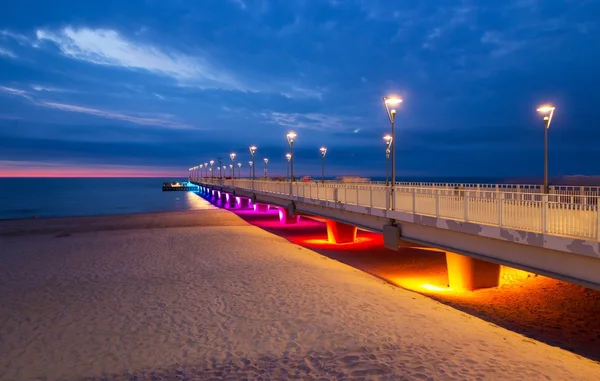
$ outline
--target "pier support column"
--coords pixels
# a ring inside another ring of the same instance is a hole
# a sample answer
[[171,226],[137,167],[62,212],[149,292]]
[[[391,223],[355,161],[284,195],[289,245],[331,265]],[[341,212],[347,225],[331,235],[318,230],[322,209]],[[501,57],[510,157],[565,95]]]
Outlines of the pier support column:
[[295,216],[290,215],[287,208],[283,207],[279,207],[279,220],[281,225],[296,224],[299,220],[300,216],[298,215],[293,215]]
[[349,225],[332,220],[327,219],[326,222],[328,241],[331,243],[339,244],[344,243],[351,243],[356,241],[357,228],[355,226]]
[[269,207],[269,205],[267,204],[255,203],[254,206],[254,211],[257,212],[261,213],[265,213],[268,211]]
[[220,190],[219,195],[220,195],[219,200],[222,203],[220,204],[225,204],[227,201],[227,197],[225,192],[221,191]]
[[[239,197],[239,195],[236,199],[237,206],[242,209],[246,209],[250,208],[250,203],[251,205],[250,199],[243,197]],[[238,201],[239,199],[239,203]]]
[[224,194],[226,195],[226,204],[231,208],[235,208],[236,204],[235,202],[235,198],[232,194],[228,193]]
[[446,259],[447,263],[449,284],[450,288],[455,289],[471,291],[482,288],[499,287],[500,271],[501,265],[484,261],[470,257],[450,252],[446,252]]

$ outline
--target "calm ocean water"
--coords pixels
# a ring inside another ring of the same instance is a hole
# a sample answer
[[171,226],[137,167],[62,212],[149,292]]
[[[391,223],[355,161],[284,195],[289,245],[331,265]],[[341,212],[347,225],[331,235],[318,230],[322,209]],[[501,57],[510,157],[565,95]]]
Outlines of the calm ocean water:
[[166,179],[156,178],[0,178],[0,219],[9,219],[43,217],[80,216],[137,213],[192,210],[199,207],[198,196],[189,192],[162,192],[162,182],[169,181],[184,181],[185,179],[170,178]]

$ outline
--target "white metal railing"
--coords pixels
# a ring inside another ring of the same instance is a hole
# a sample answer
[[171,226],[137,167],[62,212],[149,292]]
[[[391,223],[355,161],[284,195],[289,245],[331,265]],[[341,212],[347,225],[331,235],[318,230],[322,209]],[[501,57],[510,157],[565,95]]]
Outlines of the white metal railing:
[[[429,182],[397,182],[395,186],[407,187],[441,189],[467,190],[501,192],[528,193],[537,193],[542,194],[543,186],[538,184],[495,184],[473,183],[451,183]],[[563,195],[568,196],[583,196],[600,197],[600,186],[553,185],[549,185],[549,194]],[[326,180],[324,184],[345,186],[352,185],[386,185],[385,181],[340,182],[339,180]],[[312,183],[318,183],[322,185],[320,181],[312,179]],[[266,181],[261,178],[254,181]]]
[[[469,188],[465,189],[406,186],[395,186],[394,191],[395,210],[415,214],[503,227],[526,231],[591,240],[599,240],[600,218],[598,204],[598,197],[582,195],[528,193],[495,191],[491,188]],[[363,206],[378,209],[391,209],[391,187],[379,184],[294,182],[290,195],[290,182],[241,179],[230,180],[205,178],[195,180],[210,184],[253,190],[258,193],[269,193],[315,200]]]

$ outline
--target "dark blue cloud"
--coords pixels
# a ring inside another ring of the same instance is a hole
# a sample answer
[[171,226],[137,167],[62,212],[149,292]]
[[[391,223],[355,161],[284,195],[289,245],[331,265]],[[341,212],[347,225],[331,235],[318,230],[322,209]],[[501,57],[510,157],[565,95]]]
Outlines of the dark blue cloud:
[[274,169],[285,170],[286,130],[298,131],[296,159],[299,171],[319,173],[319,146],[328,146],[327,167],[335,173],[383,173],[384,163],[382,137],[390,128],[380,97],[394,92],[405,99],[398,112],[398,166],[400,173],[424,175],[535,176],[541,172],[543,128],[535,107],[546,101],[558,107],[550,133],[552,174],[595,174],[598,153],[595,108],[600,101],[598,68],[600,63],[600,3],[594,1],[516,0],[483,3],[465,0],[442,5],[439,1],[287,1],[250,0],[172,1],[120,1],[87,2],[65,1],[19,1],[5,8],[0,17],[0,163],[48,161],[78,164],[110,163],[185,168],[236,151],[247,161],[247,145],[259,144],[261,155],[272,157]]

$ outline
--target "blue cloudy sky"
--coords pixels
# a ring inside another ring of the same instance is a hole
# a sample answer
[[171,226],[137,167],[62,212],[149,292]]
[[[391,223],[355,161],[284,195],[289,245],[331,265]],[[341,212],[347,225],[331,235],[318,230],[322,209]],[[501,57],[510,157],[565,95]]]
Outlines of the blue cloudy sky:
[[543,127],[535,106],[549,101],[558,107],[550,131],[550,174],[597,174],[600,131],[596,112],[600,104],[600,1],[594,0],[423,0],[100,0],[4,0],[0,17],[0,174],[45,173],[83,169],[88,173],[123,172],[187,174],[187,167],[236,152],[247,166],[249,144],[259,146],[258,157],[269,157],[273,171],[285,171],[286,131],[298,132],[295,154],[296,173],[317,175],[320,171],[319,146],[328,146],[327,167],[330,174],[384,174],[385,164],[383,136],[390,128],[381,97],[393,93],[405,98],[397,117],[397,168],[400,176],[534,176],[542,174]]

